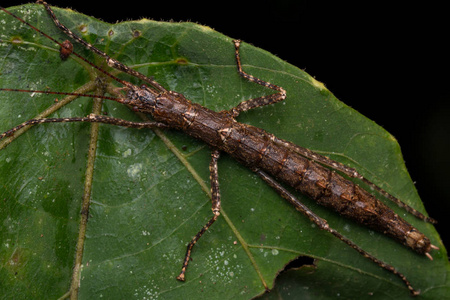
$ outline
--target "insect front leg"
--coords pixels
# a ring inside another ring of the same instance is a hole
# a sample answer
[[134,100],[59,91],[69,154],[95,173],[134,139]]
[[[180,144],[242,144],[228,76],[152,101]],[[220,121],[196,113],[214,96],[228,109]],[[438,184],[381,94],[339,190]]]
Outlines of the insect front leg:
[[220,214],[221,203],[219,186],[218,177],[218,160],[220,153],[217,149],[213,149],[211,161],[209,166],[210,172],[210,177],[212,204],[212,210],[214,215],[191,240],[187,247],[187,249],[181,272],[177,277],[178,280],[183,281],[185,280],[185,273],[191,256],[191,252],[193,247],[200,238],[217,219]]

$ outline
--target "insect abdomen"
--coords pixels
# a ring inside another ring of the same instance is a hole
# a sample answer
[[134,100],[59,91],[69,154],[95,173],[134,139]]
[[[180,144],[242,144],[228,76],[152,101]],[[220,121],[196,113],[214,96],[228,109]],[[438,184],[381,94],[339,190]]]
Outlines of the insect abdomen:
[[227,137],[223,149],[229,153],[238,160],[252,167],[258,168],[287,183],[294,188],[318,202],[319,204],[334,210],[340,214],[361,224],[388,235],[421,254],[430,251],[430,242],[428,238],[399,216],[386,205],[361,187],[337,173],[323,166],[304,157],[281,144],[273,141],[270,134],[261,129],[251,126],[237,123],[232,129],[227,131]]

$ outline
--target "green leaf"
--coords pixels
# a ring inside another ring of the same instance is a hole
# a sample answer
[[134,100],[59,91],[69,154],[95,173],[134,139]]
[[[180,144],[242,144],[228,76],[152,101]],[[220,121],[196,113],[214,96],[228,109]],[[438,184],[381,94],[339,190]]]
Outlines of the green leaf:
[[[209,192],[209,147],[179,132],[130,129],[100,124],[92,183],[91,202],[83,252],[79,299],[124,299],[223,298],[248,299],[264,293],[265,285],[272,290],[276,275],[291,260],[299,256],[315,257],[315,266],[284,273],[269,297],[350,298],[409,298],[408,291],[398,278],[369,261],[335,238],[315,227],[251,172],[223,153],[218,165],[223,208],[221,216],[195,246],[184,284],[176,280],[189,241],[212,216]],[[0,201],[0,293],[4,298],[27,299],[58,298],[69,292],[80,227],[80,211],[85,186],[90,177],[86,174],[91,124],[67,123],[37,125],[13,139],[7,138],[0,141]],[[243,43],[241,54],[245,70],[252,75],[284,87],[288,96],[286,101],[240,114],[238,121],[260,127],[276,135],[356,168],[365,176],[423,213],[424,208],[404,165],[398,144],[389,133],[337,100],[330,91],[303,71],[258,48]],[[203,26],[190,23],[168,23],[145,20],[110,24],[67,10],[54,9],[62,23],[89,42],[131,67],[155,79],[165,87],[183,94],[189,99],[216,111],[230,109],[242,101],[272,93],[265,88],[244,80],[236,72],[232,39]],[[60,61],[58,46],[8,15],[1,12],[0,87],[72,92],[78,89],[94,91],[99,84],[96,76],[103,76],[102,85],[116,84],[73,55],[66,61]],[[415,218],[394,205],[387,203],[399,214],[427,235],[441,250],[433,252],[432,262],[379,233],[374,232],[321,207],[300,194],[296,194],[300,200],[361,247],[406,275],[414,287],[421,290],[423,299],[443,299],[449,292],[449,265],[446,251],[434,227]],[[62,106],[50,116],[59,117],[86,116],[92,112],[91,98],[81,98],[71,101],[50,95],[6,92],[0,93],[0,130],[5,131],[41,113],[49,107]],[[26,5],[10,9],[61,42],[68,38],[55,27],[41,5]],[[139,121],[139,117],[126,107],[105,100],[101,110],[109,116]],[[105,68],[104,61],[78,45],[74,45],[77,52]],[[120,78],[137,83],[136,79],[121,73]]]

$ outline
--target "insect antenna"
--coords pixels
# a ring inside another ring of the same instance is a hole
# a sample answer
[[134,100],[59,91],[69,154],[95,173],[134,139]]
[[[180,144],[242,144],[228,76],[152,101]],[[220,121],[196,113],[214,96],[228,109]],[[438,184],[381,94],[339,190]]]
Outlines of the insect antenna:
[[46,94],[63,95],[70,96],[85,97],[98,98],[111,100],[116,101],[122,103],[126,99],[114,97],[101,95],[87,94],[82,93],[66,92],[49,91],[37,90],[18,89],[4,88],[0,88],[0,91],[20,92],[29,93],[37,93]]
[[[115,76],[98,66],[93,63],[76,52],[72,50],[71,53],[88,64],[107,76],[127,87],[132,89],[136,87],[130,83],[119,78]],[[15,18],[26,25],[42,35],[43,36],[57,44],[63,49],[67,47],[65,44],[58,41],[44,32],[32,25],[18,16],[14,14],[0,6],[1,10]],[[69,35],[76,40],[81,38],[75,36],[73,33]],[[44,5],[48,5],[45,3],[44,1]],[[53,14],[52,18],[55,16]],[[6,90],[5,88],[1,90]],[[113,100],[115,99],[110,99]]]

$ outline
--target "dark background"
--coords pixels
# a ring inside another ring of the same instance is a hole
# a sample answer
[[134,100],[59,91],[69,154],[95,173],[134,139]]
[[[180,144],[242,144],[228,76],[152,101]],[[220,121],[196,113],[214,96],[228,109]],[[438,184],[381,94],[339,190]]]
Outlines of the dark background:
[[[156,20],[192,21],[209,26],[231,37],[241,39],[270,52],[306,71],[320,81],[342,101],[376,122],[395,136],[401,146],[406,164],[429,214],[439,221],[437,228],[444,242],[449,246],[450,204],[450,159],[448,151],[450,144],[450,107],[448,41],[450,27],[444,3],[424,2],[410,3],[375,3],[364,2],[350,4],[339,1],[255,1],[251,4],[241,1],[216,2],[172,1],[147,1],[130,0],[126,1],[70,1],[70,7],[80,12],[114,23],[121,20],[138,19],[144,17]],[[2,1],[1,5],[5,7],[21,4],[28,1]],[[50,1],[52,5],[66,7],[68,1]]]

